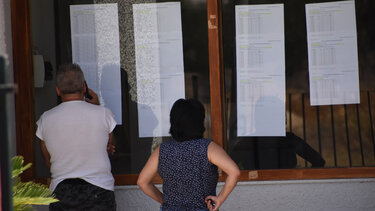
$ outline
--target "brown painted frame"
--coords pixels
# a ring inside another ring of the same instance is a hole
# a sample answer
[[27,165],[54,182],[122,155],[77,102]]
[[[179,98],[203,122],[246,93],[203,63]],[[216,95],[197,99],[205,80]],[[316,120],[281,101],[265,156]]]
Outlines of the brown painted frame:
[[[12,33],[13,57],[14,80],[18,87],[18,90],[15,95],[16,128],[16,132],[17,154],[24,156],[25,163],[31,163],[35,164],[34,159],[34,140],[35,125],[34,118],[34,85],[32,55],[32,48],[30,16],[29,0],[11,0]],[[34,176],[34,168],[29,168],[31,169],[21,174],[25,180],[31,180]]]
[[[26,163],[35,163],[34,154],[34,134],[35,130],[34,107],[34,98],[33,71],[30,29],[30,17],[29,0],[11,0],[12,26],[14,79],[19,88],[15,98],[16,112],[17,154],[23,155]],[[208,29],[210,81],[211,100],[212,138],[221,146],[225,146],[225,106],[223,66],[221,12],[221,0],[207,0],[207,19]],[[333,168],[311,169],[262,170],[245,170],[241,171],[240,181],[281,180],[316,179],[362,178],[375,178],[375,167],[355,167],[351,168]],[[138,174],[126,174],[122,175],[115,175],[116,185],[132,185],[136,184]],[[46,182],[46,178],[36,178],[34,168],[23,173],[23,179],[28,180],[34,180]],[[156,177],[153,182],[161,183],[161,177]],[[226,175],[221,175],[220,179],[222,182]]]

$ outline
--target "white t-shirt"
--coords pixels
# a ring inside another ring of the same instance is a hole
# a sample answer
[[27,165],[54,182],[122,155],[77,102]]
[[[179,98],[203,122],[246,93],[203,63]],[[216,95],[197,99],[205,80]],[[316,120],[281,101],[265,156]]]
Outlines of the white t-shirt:
[[107,151],[107,146],[110,134],[117,125],[110,110],[102,106],[94,105],[81,100],[73,101],[64,102],[52,109],[44,113],[37,122],[37,129],[36,133],[37,137],[44,141],[51,157],[51,169],[52,178],[50,188],[53,191],[60,182],[68,178],[80,178],[92,184],[105,189],[110,190],[114,190],[114,179],[111,172],[111,167]]

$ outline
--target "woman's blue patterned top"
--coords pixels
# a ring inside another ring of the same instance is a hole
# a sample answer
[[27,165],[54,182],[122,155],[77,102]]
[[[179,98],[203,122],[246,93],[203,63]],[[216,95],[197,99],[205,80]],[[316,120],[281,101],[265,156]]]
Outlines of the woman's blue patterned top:
[[207,154],[208,145],[212,140],[204,139],[197,139],[183,142],[179,142],[172,140],[161,144],[159,154],[159,163],[158,170],[159,174],[163,180],[163,198],[162,211],[192,211],[202,209],[208,209],[204,201],[208,195],[216,195],[216,189],[218,178],[218,171],[217,166],[209,162]]

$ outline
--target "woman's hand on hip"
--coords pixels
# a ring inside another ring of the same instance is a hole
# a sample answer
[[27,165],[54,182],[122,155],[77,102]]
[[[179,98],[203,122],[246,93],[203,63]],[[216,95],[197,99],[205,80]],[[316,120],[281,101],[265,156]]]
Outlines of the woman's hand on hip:
[[207,206],[207,208],[211,211],[217,211],[221,205],[222,203],[217,196],[207,196],[205,200],[205,202]]

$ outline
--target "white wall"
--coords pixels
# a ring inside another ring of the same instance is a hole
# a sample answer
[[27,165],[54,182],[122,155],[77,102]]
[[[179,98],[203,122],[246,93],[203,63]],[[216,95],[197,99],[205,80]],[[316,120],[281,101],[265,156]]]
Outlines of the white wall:
[[[316,211],[371,211],[375,210],[375,178],[370,179],[346,179],[324,180],[301,180],[279,181],[239,182],[237,186],[222,206],[220,211]],[[137,186],[116,186],[115,192],[118,211],[159,211],[159,204],[146,196]],[[47,206],[42,207],[37,207],[39,211],[48,211]],[[218,193],[222,187],[223,183],[218,184]],[[158,185],[159,189],[162,186]]]
[[[274,210],[281,211],[306,210],[333,211],[338,210],[342,211],[353,210],[375,210],[375,179],[343,179],[339,180],[301,180],[279,181],[240,182],[221,208],[220,211],[255,211],[259,210],[263,211]],[[116,199],[119,211],[159,211],[159,205],[140,191],[137,186],[116,186]],[[218,191],[223,187],[221,182],[218,187]]]

